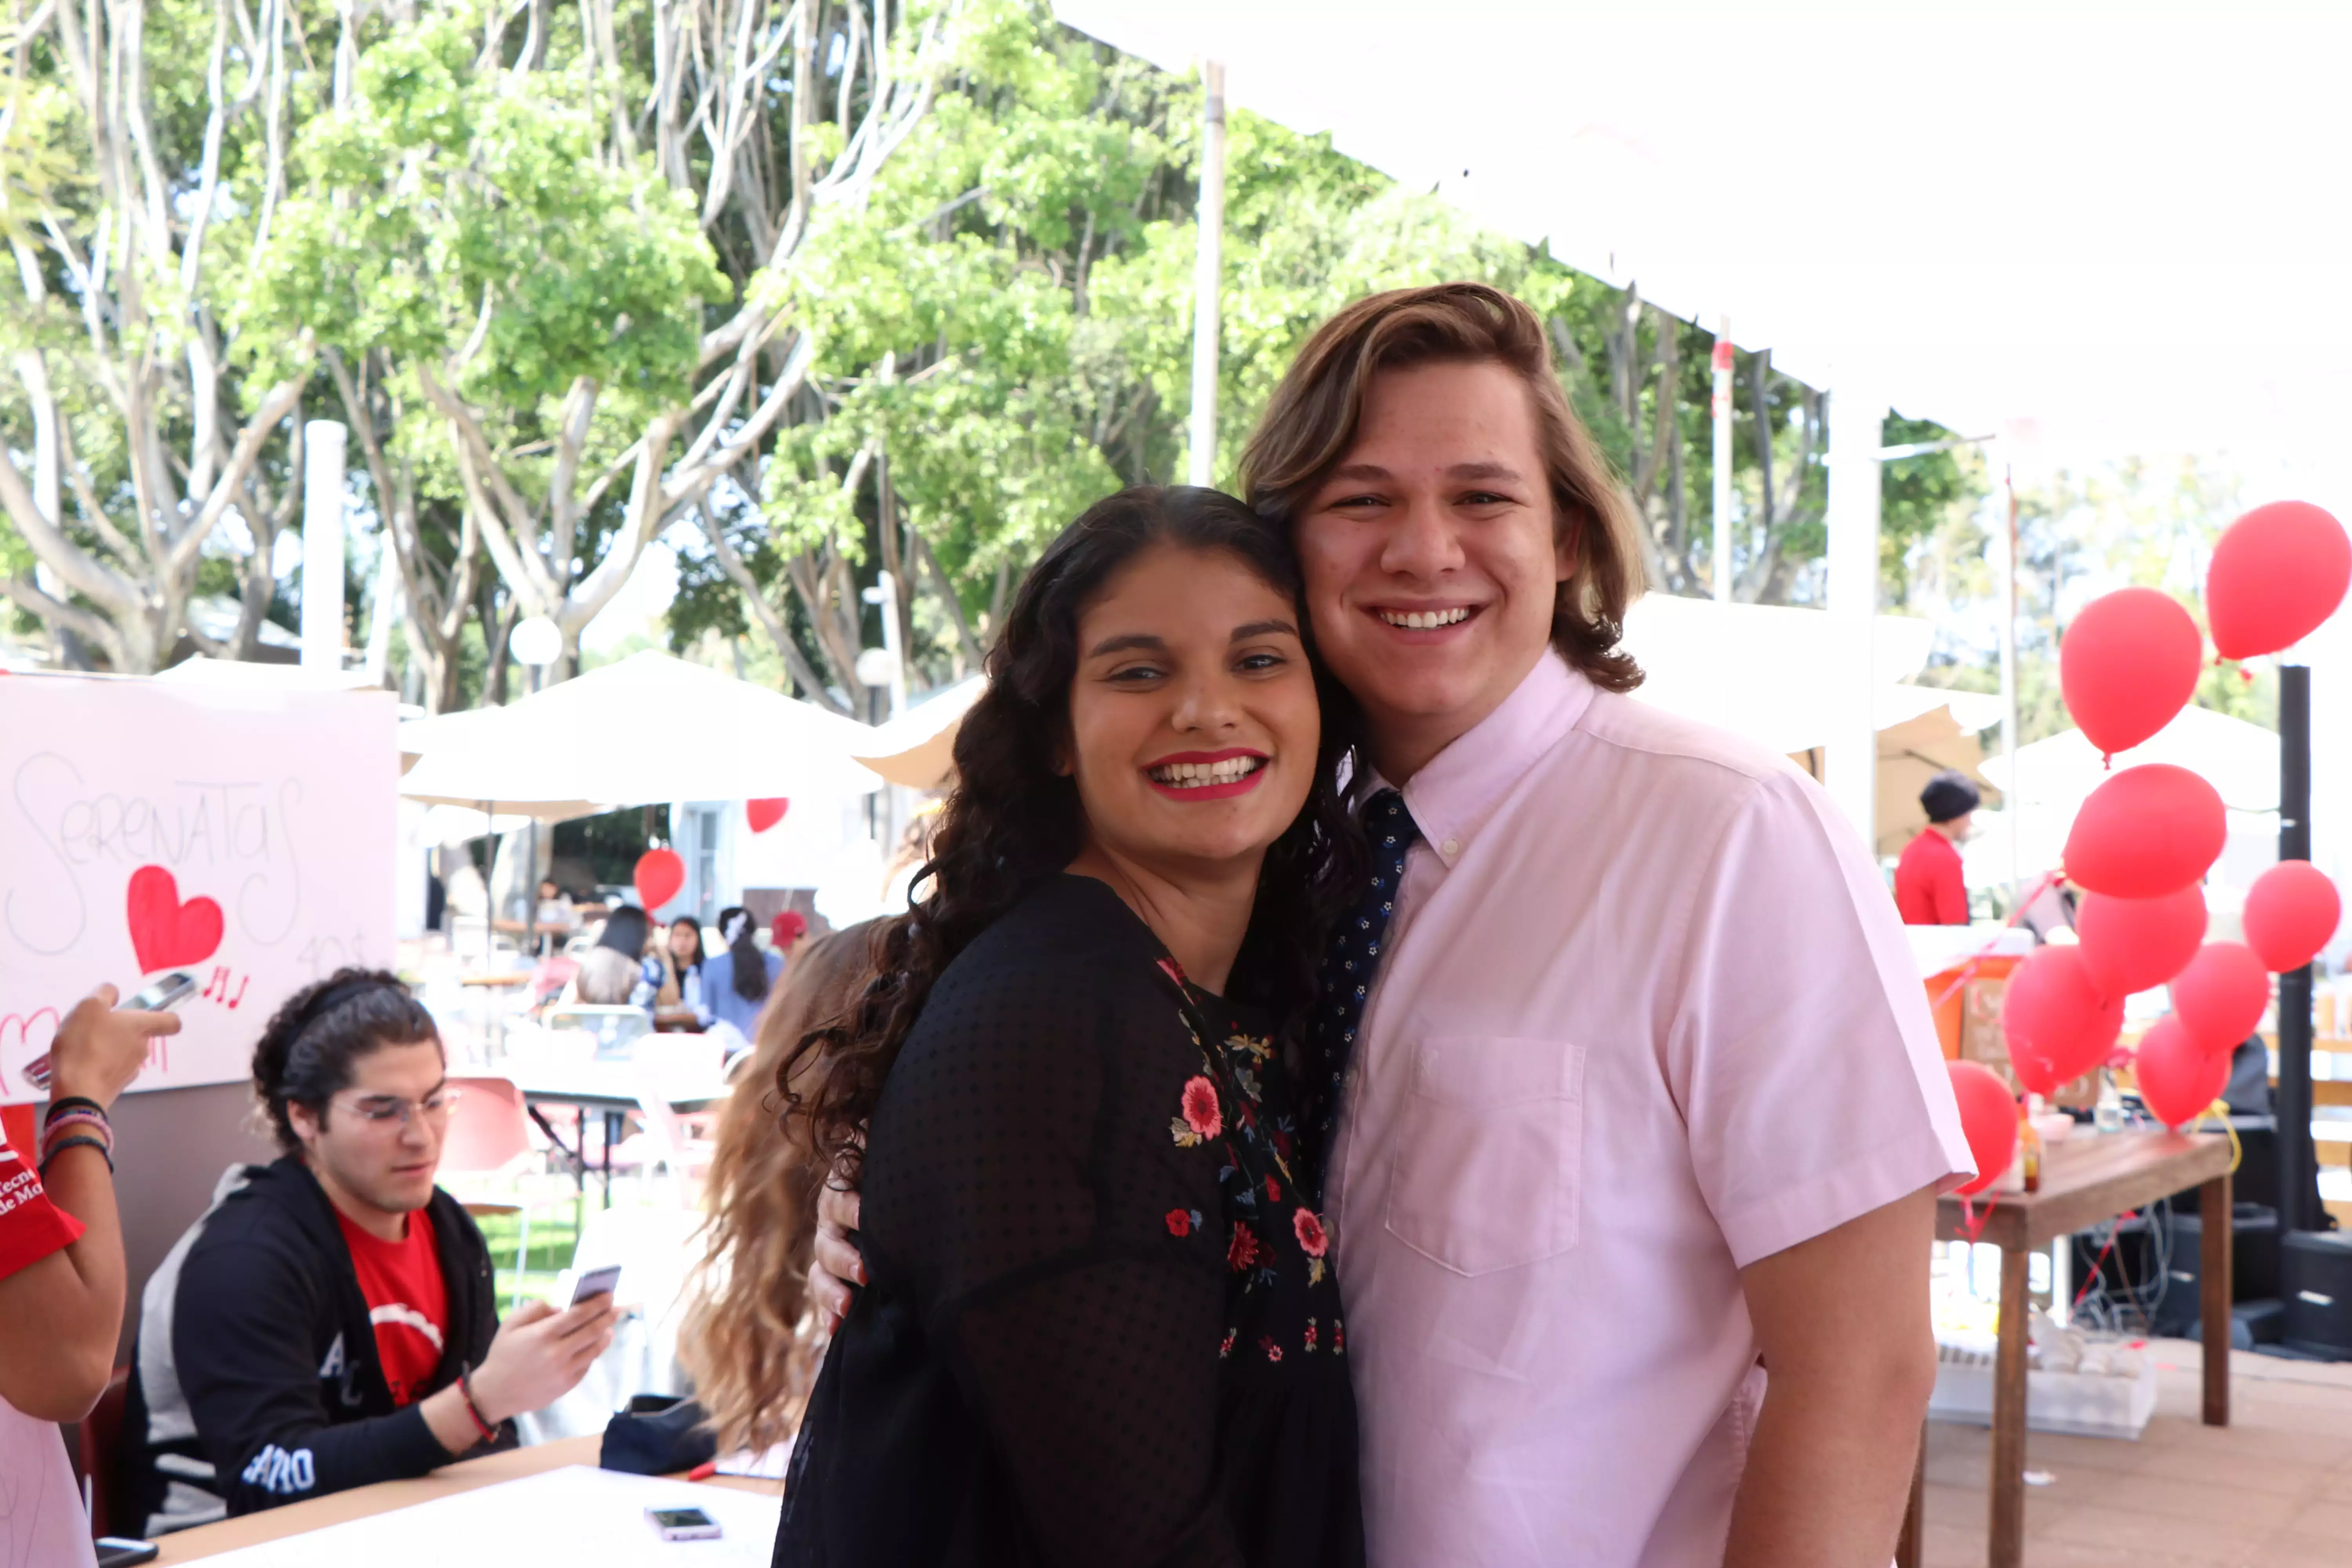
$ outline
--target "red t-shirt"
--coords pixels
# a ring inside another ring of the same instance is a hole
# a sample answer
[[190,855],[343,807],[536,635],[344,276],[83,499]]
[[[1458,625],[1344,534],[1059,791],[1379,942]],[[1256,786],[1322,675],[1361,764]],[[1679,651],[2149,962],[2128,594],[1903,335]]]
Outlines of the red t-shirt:
[[6,1278],[73,1243],[85,1233],[83,1224],[55,1206],[48,1197],[36,1168],[5,1142],[0,1140],[0,1278]]
[[1921,831],[1903,852],[1895,870],[1895,891],[1900,917],[1906,925],[1967,925],[1969,920],[1961,855],[1951,840],[1931,827]]
[[433,1225],[424,1210],[410,1214],[404,1240],[386,1242],[361,1228],[338,1211],[337,1218],[346,1240],[362,1292],[369,1307],[381,1363],[395,1405],[404,1406],[422,1397],[442,1358],[447,1321],[447,1299]]

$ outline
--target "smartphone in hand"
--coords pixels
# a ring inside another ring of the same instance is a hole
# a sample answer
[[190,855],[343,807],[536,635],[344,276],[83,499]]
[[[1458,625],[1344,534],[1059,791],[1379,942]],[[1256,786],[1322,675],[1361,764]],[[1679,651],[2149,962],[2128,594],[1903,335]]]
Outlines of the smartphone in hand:
[[[132,996],[117,1004],[120,1011],[162,1011],[175,1008],[198,991],[196,977],[183,970],[163,973]],[[37,1091],[48,1092],[52,1070],[50,1053],[45,1052],[29,1061],[23,1069],[26,1079]]]
[[616,1264],[588,1270],[576,1279],[568,1307],[575,1307],[596,1296],[610,1296],[615,1291],[622,1267]]

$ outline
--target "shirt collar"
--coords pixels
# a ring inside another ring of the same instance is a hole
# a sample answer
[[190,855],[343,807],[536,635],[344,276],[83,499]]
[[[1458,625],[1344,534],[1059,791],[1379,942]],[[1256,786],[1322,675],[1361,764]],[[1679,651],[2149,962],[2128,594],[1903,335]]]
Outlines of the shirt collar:
[[[1589,679],[1549,648],[1514,690],[1494,710],[1441,751],[1402,789],[1405,803],[1424,840],[1450,869],[1509,788],[1586,713],[1595,690]],[[1363,797],[1389,785],[1375,771],[1368,770]]]

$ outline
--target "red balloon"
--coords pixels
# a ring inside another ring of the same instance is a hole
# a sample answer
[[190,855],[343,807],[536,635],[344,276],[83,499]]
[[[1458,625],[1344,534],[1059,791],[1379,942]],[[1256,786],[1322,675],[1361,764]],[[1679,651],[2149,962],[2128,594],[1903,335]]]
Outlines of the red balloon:
[[745,807],[748,825],[754,834],[763,833],[783,819],[789,808],[789,800],[783,796],[746,800]]
[[2218,542],[2209,568],[2205,603],[2216,647],[2224,658],[2245,658],[2287,648],[2318,627],[2342,603],[2352,582],[2352,541],[2331,513],[2303,501],[2279,501],[2252,509],[2232,524]]
[[2284,973],[2308,964],[2334,935],[2341,916],[2340,901],[2333,881],[2305,860],[2283,861],[2258,878],[2248,892],[2243,910],[2243,927],[2247,942],[2268,970]]
[[649,914],[664,906],[684,887],[687,870],[682,858],[670,848],[657,847],[646,851],[635,863],[633,879],[642,904]]
[[2255,1032],[2271,996],[2270,976],[2254,951],[2241,942],[2208,942],[2169,984],[2174,1014],[2191,1037],[2206,1051],[2226,1054]]
[[1978,1170],[1977,1177],[1956,1190],[1963,1196],[1983,1191],[1999,1179],[2011,1163],[2019,1133],[2019,1110],[2011,1090],[1997,1073],[1977,1061],[1948,1061],[1947,1065],[1967,1142]]
[[2084,801],[2071,829],[2064,851],[2064,871],[2082,889],[2122,899],[2157,899],[2197,883],[2220,856],[2226,841],[2226,812],[2217,791],[2199,774],[2171,764],[2149,763],[2126,769],[2105,781]]
[[2167,1126],[2176,1130],[2197,1118],[2223,1095],[2231,1071],[2230,1055],[2204,1050],[2176,1016],[2158,1019],[2141,1040],[2135,1063],[2135,1079],[2140,1097],[2153,1114]]
[[2102,996],[2077,946],[2037,948],[2009,977],[2004,993],[2001,1019],[2004,1037],[2017,1080],[2031,1092],[2044,1095],[2101,1063],[2119,1035],[2123,1018],[2123,1003]]
[[2166,983],[2193,960],[2207,931],[2208,918],[2201,885],[2193,884],[2172,894],[2147,900],[2119,899],[2086,891],[2074,916],[2081,952],[2102,995],[2123,997]]
[[2189,612],[2169,595],[2152,588],[2129,587],[2105,595],[2082,610],[2064,632],[2060,649],[2062,691],[2067,710],[2085,736],[2105,753],[2125,751],[2151,738],[2175,717],[2192,697],[2202,666],[2202,639]]

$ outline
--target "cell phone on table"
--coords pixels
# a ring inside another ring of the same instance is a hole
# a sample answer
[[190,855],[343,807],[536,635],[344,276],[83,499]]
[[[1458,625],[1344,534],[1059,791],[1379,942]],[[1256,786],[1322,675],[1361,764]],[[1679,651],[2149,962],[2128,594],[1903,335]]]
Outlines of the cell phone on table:
[[719,1539],[723,1534],[719,1524],[699,1508],[665,1508],[652,1507],[646,1510],[648,1521],[664,1542],[677,1542]]
[[98,1568],[130,1568],[154,1561],[159,1556],[159,1547],[153,1542],[128,1538],[100,1537],[93,1542]]
[[[134,995],[118,1003],[118,1010],[157,1011],[173,1009],[197,992],[197,978],[183,970],[162,974]],[[27,1063],[23,1070],[27,1080],[36,1089],[47,1092],[51,1076],[51,1058],[46,1051]]]
[[592,1269],[577,1277],[569,1305],[575,1307],[594,1297],[613,1295],[622,1270],[620,1265],[615,1264]]

